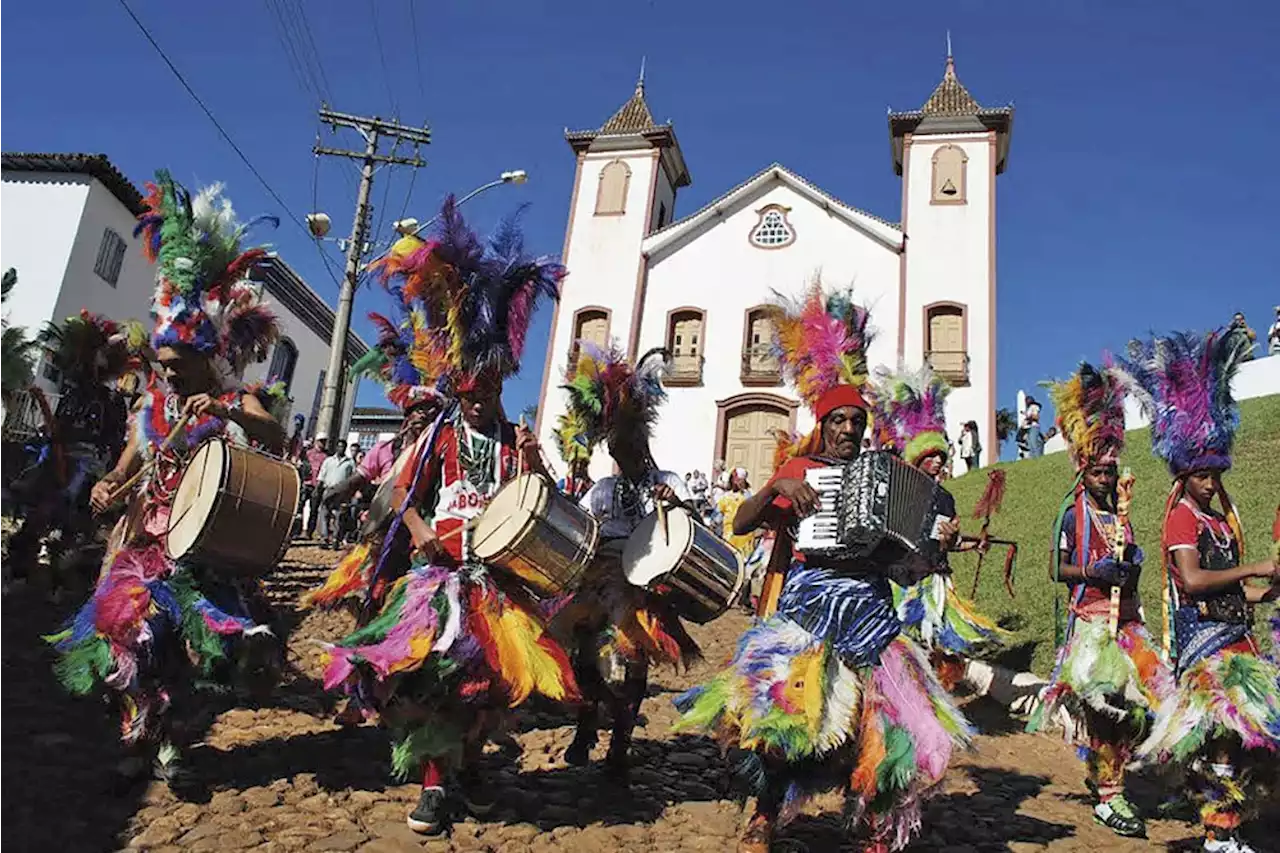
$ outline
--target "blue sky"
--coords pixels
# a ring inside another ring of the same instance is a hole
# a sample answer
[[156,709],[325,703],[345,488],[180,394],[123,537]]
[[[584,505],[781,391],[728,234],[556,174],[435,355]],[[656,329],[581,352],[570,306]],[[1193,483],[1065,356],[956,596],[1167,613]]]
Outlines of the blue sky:
[[[270,0],[201,4],[130,0],[131,6],[246,154],[298,218],[315,205],[333,216],[335,236],[349,232],[356,180],[352,165],[309,153],[317,133],[316,98],[292,70],[273,10],[304,7],[335,109],[430,123],[434,137],[409,199],[408,213],[426,219],[447,192],[463,193],[509,169],[527,169],[529,184],[497,189],[469,204],[466,212],[485,230],[519,202],[531,202],[526,229],[538,251],[560,251],[574,166],[562,131],[599,126],[631,93],[642,56],[647,56],[647,94],[656,118],[674,120],[694,181],[676,203],[683,216],[776,159],[852,204],[897,220],[901,186],[891,167],[885,112],[918,107],[942,76],[946,28],[951,29],[959,76],[980,103],[1018,108],[1008,171],[998,180],[999,394],[1011,406],[1015,393],[1145,331],[1207,327],[1242,309],[1262,333],[1280,296],[1276,271],[1276,135],[1280,128],[1280,6],[1259,0],[1221,4],[1144,0],[1122,3],[921,2],[906,16],[900,6],[864,3],[689,2],[417,2],[411,19],[409,0]],[[117,1],[12,4],[4,10],[3,149],[103,152],[139,185],[160,165],[191,185],[221,179],[242,216],[280,211],[147,44]],[[268,239],[322,295],[334,300],[337,290],[314,246],[287,222]],[[536,318],[526,369],[506,393],[510,412],[536,400],[550,312]],[[373,195],[384,240],[406,204],[410,169],[381,173]],[[358,330],[370,331],[363,315],[386,304],[382,292],[365,288],[357,295]],[[326,146],[356,146],[355,136],[324,133]],[[374,405],[380,396],[366,387],[360,401]]]

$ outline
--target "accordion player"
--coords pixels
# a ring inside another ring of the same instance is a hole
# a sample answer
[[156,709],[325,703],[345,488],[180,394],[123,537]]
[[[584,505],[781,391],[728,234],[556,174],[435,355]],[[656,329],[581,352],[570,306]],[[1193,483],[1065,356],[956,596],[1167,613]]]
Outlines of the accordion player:
[[954,499],[927,474],[887,452],[864,453],[846,465],[809,469],[804,480],[819,494],[819,510],[800,521],[796,536],[796,547],[805,554],[827,560],[864,562],[889,575],[896,583],[908,585],[931,573],[947,571],[946,550],[941,540],[940,524],[955,515]]

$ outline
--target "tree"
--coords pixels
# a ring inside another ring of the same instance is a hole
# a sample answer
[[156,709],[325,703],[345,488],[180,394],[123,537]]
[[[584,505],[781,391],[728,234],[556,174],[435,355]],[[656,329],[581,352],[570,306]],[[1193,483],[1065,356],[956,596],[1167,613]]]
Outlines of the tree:
[[1008,408],[999,408],[996,413],[995,431],[997,440],[1001,445],[1017,431],[1017,420],[1013,411]]
[[[25,327],[9,326],[6,321],[3,325],[2,352],[0,356],[0,393],[6,403],[33,383],[35,378],[35,365],[38,342],[27,338]],[[0,302],[6,302],[18,279],[17,271],[11,267],[4,273],[0,290]]]

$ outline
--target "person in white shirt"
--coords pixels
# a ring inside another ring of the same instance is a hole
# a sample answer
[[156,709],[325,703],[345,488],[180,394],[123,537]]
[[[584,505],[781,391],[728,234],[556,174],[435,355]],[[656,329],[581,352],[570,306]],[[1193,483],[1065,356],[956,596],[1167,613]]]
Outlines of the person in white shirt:
[[323,509],[321,519],[321,534],[325,541],[325,548],[338,548],[339,525],[336,515],[337,510],[336,501],[329,498],[329,492],[336,498],[338,494],[337,487],[345,482],[355,472],[355,462],[351,457],[344,454],[342,443],[335,443],[334,452],[323,461],[318,474],[316,488],[321,494],[320,502]]
[[570,392],[569,411],[560,423],[561,445],[606,443],[620,473],[597,481],[580,502],[600,523],[601,547],[581,586],[557,617],[554,629],[570,651],[584,702],[580,710],[577,731],[565,757],[568,764],[586,765],[597,739],[599,705],[606,702],[612,711],[613,729],[606,765],[612,774],[627,775],[631,737],[647,687],[649,663],[688,664],[701,653],[676,616],[659,597],[627,582],[620,563],[621,545],[660,504],[683,508],[700,521],[699,513],[691,505],[685,481],[679,474],[658,468],[650,451],[649,436],[659,403],[666,398],[661,382],[665,351],[651,350],[633,368],[618,349],[603,350],[586,343],[566,385]]

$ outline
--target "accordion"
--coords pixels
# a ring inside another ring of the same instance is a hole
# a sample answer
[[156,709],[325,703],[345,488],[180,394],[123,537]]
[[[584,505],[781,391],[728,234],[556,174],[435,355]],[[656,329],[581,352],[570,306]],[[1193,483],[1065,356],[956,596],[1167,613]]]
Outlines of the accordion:
[[870,562],[896,576],[926,574],[944,564],[945,553],[938,538],[939,515],[936,508],[941,490],[933,478],[887,452],[864,453],[846,466],[817,468],[806,471],[805,480],[820,496],[819,511],[800,521],[796,541],[798,549],[807,555],[845,560],[856,559]]

